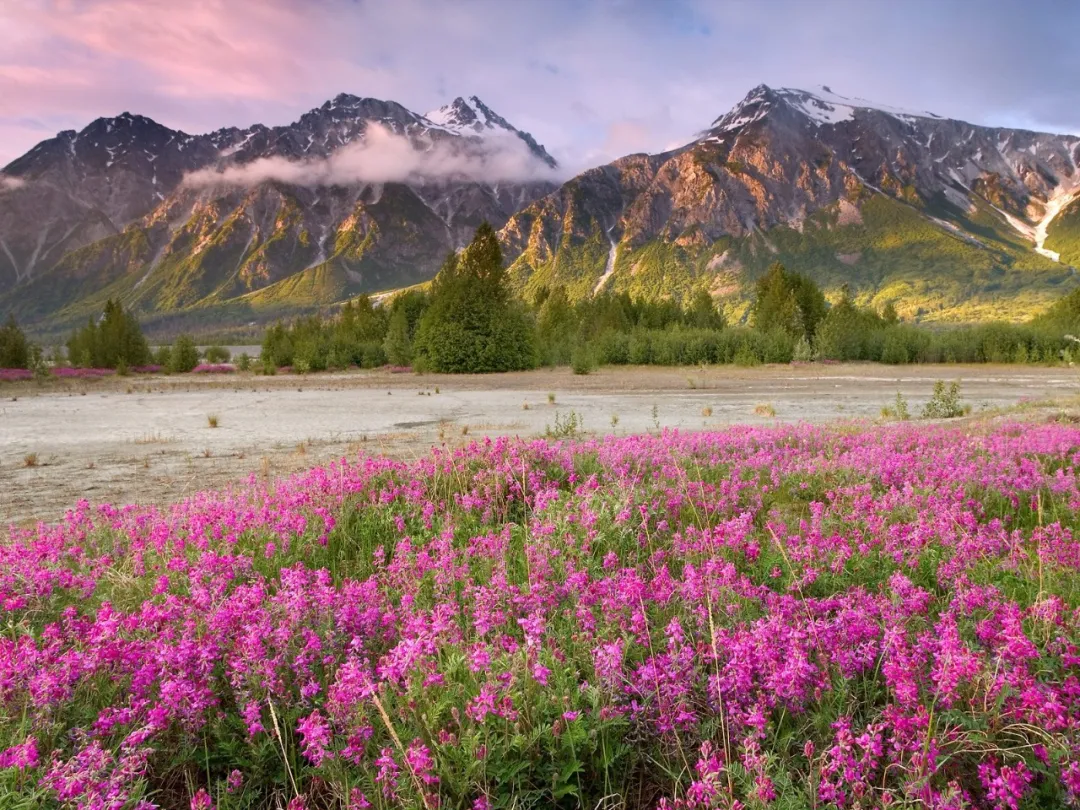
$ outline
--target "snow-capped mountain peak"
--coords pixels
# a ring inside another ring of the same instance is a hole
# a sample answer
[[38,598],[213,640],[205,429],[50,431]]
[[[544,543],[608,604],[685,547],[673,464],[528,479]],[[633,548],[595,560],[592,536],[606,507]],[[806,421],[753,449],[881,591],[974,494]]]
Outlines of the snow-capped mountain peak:
[[919,118],[942,119],[939,115],[926,111],[911,110],[885,105],[859,98],[850,98],[835,93],[827,86],[818,86],[809,91],[793,88],[781,88],[775,91],[778,97],[803,113],[816,123],[823,124],[832,124],[853,119],[856,110],[871,110],[888,114],[901,119]]
[[448,104],[431,111],[424,117],[437,126],[462,134],[487,135],[497,131],[516,133],[515,129],[505,119],[491,111],[491,108],[474,95],[466,99],[459,96]]
[[727,113],[714,121],[708,135],[715,137],[742,128],[763,118],[772,111],[784,108],[806,118],[815,126],[832,125],[854,120],[857,112],[882,113],[907,122],[919,119],[946,120],[932,112],[906,109],[878,103],[859,98],[843,96],[834,92],[827,86],[818,86],[810,90],[794,88],[771,88],[763,84],[752,89],[746,97]]
[[553,168],[558,164],[530,134],[517,129],[504,118],[496,113],[475,95],[466,98],[458,97],[451,102],[426,114],[424,118],[435,127],[458,135],[483,138],[487,137],[512,135],[521,139],[537,157]]

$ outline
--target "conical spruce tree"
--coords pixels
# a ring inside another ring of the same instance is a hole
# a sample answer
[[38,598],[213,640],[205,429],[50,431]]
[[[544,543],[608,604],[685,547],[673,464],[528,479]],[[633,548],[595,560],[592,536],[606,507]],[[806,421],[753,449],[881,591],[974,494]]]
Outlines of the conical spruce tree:
[[421,319],[414,349],[423,366],[433,371],[456,373],[496,372],[529,368],[535,365],[534,327],[522,304],[512,299],[508,286],[501,250],[494,229],[485,222],[478,228],[473,240],[460,255],[449,255],[433,284],[430,305]]

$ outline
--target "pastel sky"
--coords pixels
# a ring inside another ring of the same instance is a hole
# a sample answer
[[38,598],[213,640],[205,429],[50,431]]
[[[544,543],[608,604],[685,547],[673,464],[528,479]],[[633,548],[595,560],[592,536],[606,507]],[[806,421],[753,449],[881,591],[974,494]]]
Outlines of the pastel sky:
[[688,140],[760,83],[794,88],[825,84],[840,93],[982,123],[1080,133],[1080,3],[1070,0],[563,0],[0,0],[0,167],[61,129],[80,129],[95,118],[133,111],[194,134],[227,125],[284,124],[340,92],[394,100],[423,113],[459,96],[475,94],[518,127],[531,132],[566,166],[584,167],[635,151],[656,151]]

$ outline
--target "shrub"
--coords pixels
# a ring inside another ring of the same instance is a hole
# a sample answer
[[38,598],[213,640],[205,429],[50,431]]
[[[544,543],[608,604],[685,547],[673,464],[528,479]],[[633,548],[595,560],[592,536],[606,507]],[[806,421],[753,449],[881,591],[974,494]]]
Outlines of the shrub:
[[410,334],[407,312],[402,307],[390,319],[388,329],[383,346],[388,362],[398,366],[408,366],[412,360],[412,342]]
[[925,405],[922,412],[922,417],[928,419],[946,419],[960,417],[970,413],[970,407],[961,402],[959,383],[954,381],[946,387],[945,381],[939,380],[935,382],[932,396]]
[[157,348],[153,355],[153,364],[169,370],[171,364],[171,347],[167,345],[164,345]]
[[564,415],[557,412],[555,416],[554,427],[548,426],[545,429],[545,437],[555,439],[571,439],[576,437],[580,434],[582,427],[582,418],[574,411],[572,410]]
[[588,375],[593,370],[595,365],[592,353],[586,346],[580,344],[575,347],[571,357],[571,367],[575,375]]
[[228,363],[231,359],[231,354],[228,349],[217,344],[206,347],[203,358],[206,363],[211,364],[221,364]]
[[110,299],[106,303],[102,317],[98,319],[91,318],[85,328],[75,332],[69,340],[67,347],[69,361],[74,365],[86,368],[107,368],[114,369],[122,362],[129,367],[147,365],[152,359],[148,344],[134,315],[122,307],[120,303]]
[[910,413],[907,401],[900,392],[897,392],[893,406],[887,406],[882,408],[881,413],[882,417],[888,419],[897,419],[902,421],[906,421],[910,419]]

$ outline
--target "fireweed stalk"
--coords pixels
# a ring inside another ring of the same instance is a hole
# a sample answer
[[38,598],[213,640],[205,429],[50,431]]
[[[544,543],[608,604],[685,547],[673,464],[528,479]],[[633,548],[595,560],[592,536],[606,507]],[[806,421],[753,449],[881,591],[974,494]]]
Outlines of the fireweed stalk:
[[0,805],[93,808],[348,808],[643,807],[683,808],[842,807],[1021,808],[1078,805],[1080,798],[1080,545],[1076,541],[1080,431],[1062,424],[1012,424],[963,431],[936,426],[854,430],[805,426],[733,428],[720,433],[646,435],[571,443],[489,440],[407,464],[379,458],[342,462],[270,485],[258,481],[163,508],[77,505],[60,523],[10,531],[0,553]]

